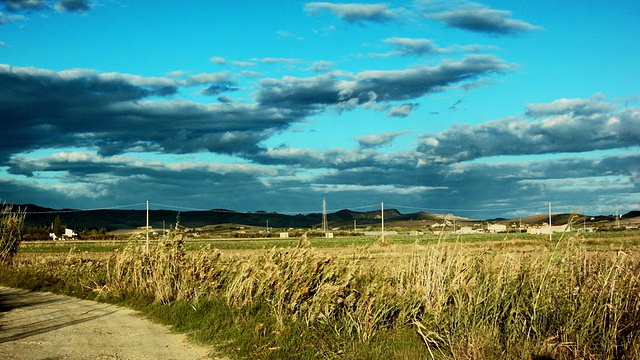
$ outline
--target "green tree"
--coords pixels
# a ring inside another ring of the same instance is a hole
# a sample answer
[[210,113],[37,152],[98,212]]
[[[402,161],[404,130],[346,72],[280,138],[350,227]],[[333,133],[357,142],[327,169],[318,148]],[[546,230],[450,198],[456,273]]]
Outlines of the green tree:
[[59,216],[56,216],[53,223],[53,232],[58,238],[61,234],[61,230],[62,232],[61,225],[61,221]]

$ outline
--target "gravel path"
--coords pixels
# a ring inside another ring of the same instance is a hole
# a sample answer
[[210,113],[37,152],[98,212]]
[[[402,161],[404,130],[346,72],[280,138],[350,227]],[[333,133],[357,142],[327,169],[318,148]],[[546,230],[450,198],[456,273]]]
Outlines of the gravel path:
[[0,287],[0,359],[68,359],[72,360],[81,359],[213,359],[209,355],[210,349],[189,344],[184,335],[171,333],[168,327],[148,321],[133,310],[113,305],[84,300],[48,293],[36,292],[4,287]]

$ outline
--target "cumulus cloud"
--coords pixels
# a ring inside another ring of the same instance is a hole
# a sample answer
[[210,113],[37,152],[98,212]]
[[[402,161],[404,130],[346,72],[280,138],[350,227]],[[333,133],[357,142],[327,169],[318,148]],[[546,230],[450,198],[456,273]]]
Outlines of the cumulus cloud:
[[375,148],[388,145],[392,143],[397,137],[411,132],[409,131],[398,131],[394,132],[389,132],[371,135],[366,135],[355,138],[361,148]]
[[238,67],[252,67],[257,65],[253,62],[245,61],[233,61],[232,64],[233,66]]
[[[356,137],[360,145],[357,149],[330,149],[323,151],[295,148],[264,149],[246,157],[257,163],[306,169],[325,170],[295,183],[297,188],[315,192],[339,192],[347,196],[349,188],[371,197],[382,197],[389,203],[408,201],[404,197],[394,197],[394,189],[422,189],[411,193],[411,204],[426,202],[448,209],[458,209],[462,215],[466,208],[472,216],[511,207],[516,208],[529,207],[528,214],[537,203],[542,209],[548,201],[574,207],[576,193],[582,198],[589,196],[608,204],[613,193],[637,196],[640,190],[637,184],[640,156],[636,154],[582,157],[582,153],[606,149],[624,149],[640,145],[640,108],[611,109],[597,96],[590,99],[567,99],[576,104],[592,103],[591,107],[603,109],[601,113],[578,114],[569,107],[560,115],[557,108],[552,116],[528,121],[523,117],[511,117],[474,126],[457,125],[439,133],[422,136],[415,149],[389,154],[380,153],[374,148],[386,145],[406,132],[394,132]],[[537,155],[550,153],[566,154],[563,158],[511,161],[484,160],[505,155]],[[468,209],[473,202],[474,208]]]
[[[100,153],[112,155],[129,151],[144,151],[178,153],[205,151],[225,153],[255,150],[258,143],[271,135],[274,131],[288,127],[291,122],[299,121],[301,115],[290,110],[262,106],[258,104],[202,104],[181,100],[162,98],[177,93],[183,82],[169,78],[154,78],[115,73],[99,73],[91,70],[79,69],[59,72],[35,68],[25,68],[0,65],[0,106],[3,110],[0,119],[4,125],[4,130],[0,135],[0,160],[13,154],[42,148],[79,147],[97,148]],[[198,83],[212,80],[206,76],[196,77],[194,81]],[[217,92],[223,89],[213,87]],[[149,100],[157,97],[163,100]]]
[[336,148],[320,151],[310,149],[292,148],[285,147],[281,148],[268,148],[261,151],[249,154],[245,154],[244,157],[254,162],[266,165],[281,165],[294,166],[306,169],[331,169],[343,171],[348,169],[373,167],[384,164],[388,165],[391,167],[401,168],[406,166],[413,167],[414,161],[410,160],[415,158],[414,155],[407,153],[396,154],[392,155],[384,154],[372,148],[362,148],[352,149]]
[[478,45],[477,44],[469,45],[456,45],[444,48],[438,46],[431,39],[391,37],[384,40],[387,43],[392,45],[395,50],[386,53],[378,54],[369,54],[373,58],[387,58],[397,56],[413,56],[417,57],[435,55],[462,53],[477,53],[484,50],[492,50],[494,47]]
[[[591,202],[611,203],[610,194],[639,198],[640,156],[632,152],[640,145],[640,108],[607,101],[599,94],[587,99],[566,98],[544,103],[527,103],[522,114],[474,125],[458,124],[436,134],[412,134],[418,141],[392,153],[389,146],[410,131],[393,131],[377,134],[357,133],[349,136],[358,144],[352,148],[268,147],[268,139],[289,129],[297,122],[327,121],[321,113],[366,109],[385,112],[388,116],[405,117],[415,112],[421,97],[454,89],[474,89],[515,66],[493,55],[466,55],[495,49],[478,44],[441,46],[429,38],[383,37],[388,53],[370,55],[374,57],[416,57],[454,55],[456,59],[403,68],[349,72],[335,70],[336,62],[269,56],[236,61],[219,56],[210,57],[210,64],[226,66],[229,71],[193,74],[180,70],[162,78],[79,69],[61,71],[0,65],[0,122],[0,164],[5,170],[6,178],[0,178],[0,198],[15,200],[14,194],[22,194],[20,201],[67,206],[130,203],[132,192],[141,199],[157,197],[160,192],[180,205],[210,207],[213,200],[216,206],[242,210],[289,208],[303,199],[335,196],[334,206],[352,207],[377,201],[462,209],[472,204],[475,210],[553,202],[572,204],[571,196],[592,197]],[[498,36],[528,33],[542,28],[515,18],[513,13],[462,0],[443,2],[443,7],[424,11],[425,17],[459,29]],[[383,3],[309,2],[304,9],[310,15],[330,14],[349,24],[391,23],[406,19],[409,11]],[[87,0],[0,0],[0,25],[24,19],[31,13],[53,11],[82,13],[90,10],[95,3]],[[262,70],[273,65],[304,68],[316,74],[264,78]],[[180,99],[182,91],[213,96],[213,104],[204,104]],[[224,93],[240,90],[256,91],[237,100]],[[502,162],[500,156],[522,156],[523,160]],[[211,161],[185,161],[183,153],[195,158],[205,157]],[[154,162],[131,155],[145,152]],[[37,156],[32,151],[40,149],[53,155]],[[460,96],[452,94],[443,109]],[[374,119],[399,124],[400,120]],[[295,35],[281,31],[278,35],[287,37]],[[619,99],[631,103],[638,98]],[[337,30],[331,24],[325,30]]]
[[285,64],[290,65],[299,64],[302,62],[300,59],[290,58],[281,58],[271,57],[267,57],[265,58],[252,58],[251,61],[256,62],[268,64]]
[[326,2],[312,2],[305,5],[305,11],[312,15],[315,15],[323,11],[328,11],[339,17],[344,21],[348,23],[362,23],[367,22],[382,23],[396,21],[398,18],[398,11],[389,8],[387,4],[380,3],[376,4],[357,4],[355,3],[341,4]]
[[265,79],[261,81],[256,98],[260,103],[294,108],[312,110],[327,106],[334,106],[344,104],[363,104],[370,101],[371,93],[375,94],[376,101],[400,101],[417,98],[430,93],[434,93],[443,91],[452,85],[472,81],[478,78],[491,75],[510,68],[499,58],[489,55],[471,55],[459,61],[446,61],[437,66],[430,67],[424,66],[400,70],[364,71],[354,75],[347,79],[339,79],[332,73],[309,78],[285,77],[281,79]]
[[[313,179],[320,187],[339,188],[347,184],[357,187],[363,192],[358,196],[367,196],[385,200],[385,204],[424,204],[426,211],[450,211],[475,218],[486,218],[488,214],[505,213],[512,216],[519,209],[526,209],[523,214],[544,213],[548,202],[553,200],[555,208],[570,212],[584,199],[588,199],[587,203],[601,202],[604,208],[614,209],[616,205],[612,196],[638,196],[640,188],[634,180],[637,176],[637,170],[640,165],[640,155],[603,156],[596,159],[568,157],[564,159],[510,162],[485,162],[438,164],[432,163],[427,166],[410,167],[405,164],[416,159],[410,154],[403,154],[405,166],[397,164],[398,157],[378,157],[376,166],[353,167],[323,174]],[[422,188],[410,196],[394,196],[392,191],[373,191],[375,187],[386,186],[397,188]],[[349,192],[345,191],[343,195],[349,197]]]
[[[204,195],[216,195],[216,206],[247,210],[247,203],[260,208],[302,210],[302,206],[292,209],[290,204],[310,196],[328,197],[332,205],[350,207],[371,203],[371,199],[385,200],[385,204],[425,204],[425,210],[432,208],[456,209],[457,214],[480,218],[505,208],[529,207],[528,213],[534,212],[537,204],[544,212],[546,203],[551,200],[557,208],[575,206],[575,196],[613,206],[610,194],[637,197],[640,155],[635,154],[588,157],[572,156],[571,149],[578,152],[609,148],[623,148],[640,145],[640,108],[608,108],[600,96],[587,99],[564,99],[537,106],[537,111],[547,111],[547,115],[526,120],[525,116],[508,118],[473,126],[460,125],[422,138],[415,149],[386,154],[376,150],[408,132],[400,131],[356,137],[360,147],[353,149],[334,148],[322,151],[305,148],[260,148],[241,154],[250,164],[228,164],[212,162],[185,162],[171,163],[144,161],[133,156],[111,155],[95,151],[64,151],[45,157],[31,157],[27,154],[13,155],[4,164],[12,175],[29,177],[30,181],[1,180],[0,195],[7,199],[10,191],[18,191],[38,203],[44,203],[55,196],[55,203],[73,207],[74,201],[94,202],[130,203],[130,198],[121,189],[136,193],[141,198],[153,198],[152,188],[174,195],[178,205],[210,206]],[[180,113],[199,114],[185,101],[184,108],[167,116],[187,128],[200,125],[200,135],[213,133],[218,139],[199,139],[189,132],[173,134],[169,137],[154,139],[137,129],[133,131],[143,141],[136,144],[133,138],[126,138],[129,145],[148,149],[149,143],[186,150],[185,143],[194,143],[193,149],[206,146],[212,142],[237,141],[243,134],[237,121],[232,124],[219,123],[218,133],[203,123],[186,121],[187,117],[173,117]],[[562,151],[566,156],[560,159],[519,161],[483,162],[484,157],[503,155],[526,155]],[[61,184],[46,194],[40,181],[49,175],[55,173]],[[165,114],[175,103],[158,108],[158,104],[148,103],[154,115]],[[587,105],[601,109],[599,113],[574,111]],[[221,104],[241,113],[247,109],[231,104]],[[115,128],[134,125],[119,122],[110,124]],[[159,132],[169,132],[169,128],[159,122]],[[262,193],[258,200],[250,195],[256,192]],[[257,126],[260,122],[247,124],[247,129]],[[146,122],[148,130],[155,127]],[[149,113],[141,111],[140,117]],[[558,104],[574,104],[563,107]]]
[[227,96],[223,95],[221,97],[220,95],[217,99],[220,103],[224,103],[226,104],[233,103],[234,101],[233,99]]
[[410,115],[414,109],[415,109],[420,105],[417,103],[407,103],[401,105],[392,107],[387,113],[388,116],[401,117],[406,117]]
[[240,89],[232,82],[219,82],[221,83],[212,84],[206,88],[201,91],[202,94],[205,95],[211,96],[220,94],[226,92],[238,91]]
[[437,190],[443,188],[436,188],[424,186],[406,186],[384,185],[364,185],[342,184],[315,184],[311,186],[316,192],[331,193],[351,193],[355,192],[362,193],[372,193],[390,195],[396,195],[405,196],[423,194],[430,191]]
[[80,13],[85,12],[91,9],[92,7],[87,0],[60,0],[60,2],[55,5],[56,10],[66,12],[75,12]]
[[0,25],[8,24],[12,23],[16,21],[23,20],[25,19],[25,17],[21,15],[5,15],[4,13],[0,12]]
[[265,75],[262,73],[257,71],[253,71],[245,70],[239,73],[239,76],[247,78],[257,78],[262,77]]
[[31,158],[27,155],[15,156],[8,162],[9,168],[9,173],[23,175],[31,177],[36,172],[50,171],[55,172],[65,172],[79,179],[96,174],[109,174],[115,176],[131,176],[135,174],[150,174],[154,172],[202,172],[211,175],[221,175],[230,176],[234,174],[254,176],[275,176],[285,172],[277,169],[248,164],[234,164],[195,162],[167,163],[156,161],[144,161],[132,156],[102,156],[98,153],[85,151],[64,151],[47,156],[36,158]]
[[239,90],[237,83],[233,76],[229,72],[209,73],[205,73],[194,75],[189,75],[179,72],[173,76],[180,78],[179,85],[193,87],[191,86],[209,85],[200,91],[201,94],[209,96],[216,95],[226,92]]
[[418,149],[425,156],[438,162],[451,163],[504,155],[521,155],[559,153],[573,153],[638,146],[640,139],[640,108],[627,108],[618,110],[615,106],[599,101],[597,97],[589,99],[563,99],[547,104],[528,104],[528,115],[537,117],[535,121],[528,121],[520,117],[512,117],[500,120],[496,120],[473,126],[465,124],[459,124],[441,133],[424,136]]
[[0,0],[0,4],[4,4],[5,9],[10,12],[51,10],[52,9],[62,12],[70,12],[83,13],[93,8],[90,2],[86,0],[61,0],[57,1],[45,0]]
[[175,77],[184,79],[180,83],[180,85],[187,86],[196,86],[200,85],[209,84],[226,83],[235,84],[235,80],[231,74],[227,72],[205,73],[198,74],[194,75],[189,75],[181,72],[177,72],[172,74]]
[[402,38],[396,37],[385,39],[385,42],[393,45],[397,50],[382,56],[420,56],[437,54],[452,53],[453,51],[441,48],[434,44],[433,40],[425,39]]
[[239,89],[234,83],[230,82],[220,82],[222,83],[213,84],[208,86],[207,88],[199,92],[202,94],[211,96],[220,94],[224,92],[233,91],[238,91]]
[[212,57],[210,60],[212,63],[220,65],[226,65],[226,59],[223,57]]
[[39,10],[47,8],[48,2],[44,0],[0,0],[0,4],[4,4],[6,10],[9,11],[35,10]]
[[305,70],[310,71],[318,73],[325,73],[330,71],[334,65],[333,62],[327,61],[315,61],[310,67]]
[[528,110],[526,113],[527,116],[536,118],[548,116],[567,114],[575,116],[586,116],[599,113],[604,113],[612,111],[616,108],[616,105],[599,101],[605,98],[601,95],[595,95],[589,99],[576,98],[572,99],[563,98],[546,104],[536,104],[530,103],[525,105]]
[[476,3],[466,2],[459,4],[453,4],[453,9],[435,13],[428,13],[426,17],[443,22],[448,26],[474,32],[485,33],[495,35],[513,35],[542,29],[541,27],[519,20],[511,18],[512,13],[508,11],[492,9]]
[[[211,204],[207,198],[215,194],[220,195],[216,203],[228,208],[240,208],[251,201],[257,206],[264,207],[271,200],[275,205],[280,203],[275,194],[267,199],[252,199],[253,193],[245,190],[263,191],[267,190],[261,179],[266,178],[278,179],[290,176],[291,172],[285,169],[247,164],[230,164],[210,162],[191,162],[167,163],[160,161],[147,161],[131,156],[102,156],[94,152],[75,151],[55,153],[49,156],[34,158],[27,155],[14,157],[9,164],[11,174],[30,176],[25,182],[0,177],[0,198],[15,198],[15,194],[24,194],[21,200],[26,203],[51,204],[64,207],[77,208],[79,202],[90,207],[104,207],[105,202],[112,204],[130,204],[132,200],[131,194],[135,194],[135,198],[156,199],[158,190],[164,194],[162,202],[185,206],[210,208]],[[48,173],[55,173],[59,183],[53,186],[41,180],[49,178]],[[233,197],[225,198],[224,194],[234,194]]]

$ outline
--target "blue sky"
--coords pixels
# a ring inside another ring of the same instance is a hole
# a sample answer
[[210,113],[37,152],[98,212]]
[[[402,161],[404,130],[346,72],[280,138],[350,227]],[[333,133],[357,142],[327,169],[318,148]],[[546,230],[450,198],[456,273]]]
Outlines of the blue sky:
[[128,206],[149,201],[159,207],[302,213],[320,211],[323,197],[329,209],[374,209],[382,202],[403,212],[428,211],[478,218],[518,216],[545,212],[550,201],[556,211],[604,214],[640,209],[640,66],[639,4],[635,1],[494,1],[312,2],[282,1],[222,2],[218,1],[0,0],[0,198],[5,202],[85,209]]

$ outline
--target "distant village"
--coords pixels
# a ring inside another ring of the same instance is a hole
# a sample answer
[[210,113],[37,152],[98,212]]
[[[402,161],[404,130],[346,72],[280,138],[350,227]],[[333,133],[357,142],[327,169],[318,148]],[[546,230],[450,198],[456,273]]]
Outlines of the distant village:
[[[215,218],[216,212],[202,212],[186,213],[187,226],[179,225],[180,212],[178,215],[159,213],[165,217],[158,220],[158,214],[154,214],[156,224],[161,223],[161,228],[152,226],[148,218],[149,225],[141,226],[135,222],[126,223],[131,214],[116,212],[105,213],[112,222],[121,225],[117,228],[110,230],[62,225],[58,216],[50,227],[43,227],[39,238],[35,227],[30,238],[34,240],[46,238],[53,240],[112,239],[138,237],[164,238],[175,231],[182,233],[188,238],[255,237],[297,237],[306,232],[315,237],[351,236],[364,235],[373,236],[401,234],[414,236],[423,235],[520,233],[544,236],[556,233],[613,231],[624,230],[632,231],[637,230],[640,223],[640,216],[635,211],[623,216],[618,214],[614,215],[593,217],[571,214],[557,214],[552,216],[555,224],[545,221],[545,214],[514,219],[476,220],[455,216],[451,214],[431,214],[423,213],[403,215],[394,210],[384,212],[390,219],[383,219],[379,211],[361,213],[344,211],[332,218],[323,213],[321,217],[288,216],[275,213],[230,213],[236,218],[230,219],[228,211],[222,214],[223,218]],[[78,217],[67,220],[72,224],[77,223],[91,223],[95,218],[86,219]],[[169,223],[170,215],[176,216],[176,223]],[[276,228],[269,224],[277,224]]]

